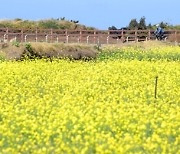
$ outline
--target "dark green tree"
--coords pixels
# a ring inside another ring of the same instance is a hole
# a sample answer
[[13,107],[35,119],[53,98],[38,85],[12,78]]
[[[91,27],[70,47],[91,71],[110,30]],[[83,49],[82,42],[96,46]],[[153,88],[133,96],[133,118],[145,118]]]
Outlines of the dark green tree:
[[139,25],[136,19],[132,19],[129,24],[128,28],[131,30],[138,29],[138,25]]
[[109,30],[116,30],[118,29],[114,26],[112,26],[107,29]]
[[147,29],[153,29],[153,27],[151,23],[149,23],[147,27]]
[[160,22],[159,26],[164,29],[168,28],[169,27],[168,23],[162,22]]
[[143,30],[147,29],[146,22],[145,20],[147,19],[145,17],[141,17],[141,18],[138,25],[138,29]]

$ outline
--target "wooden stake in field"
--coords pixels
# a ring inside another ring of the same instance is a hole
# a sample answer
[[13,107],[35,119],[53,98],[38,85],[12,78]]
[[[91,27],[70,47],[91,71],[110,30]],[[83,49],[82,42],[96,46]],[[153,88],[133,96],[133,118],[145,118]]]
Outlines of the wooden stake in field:
[[158,80],[158,76],[156,76],[155,79],[155,91],[154,96],[156,100],[157,98],[157,88]]

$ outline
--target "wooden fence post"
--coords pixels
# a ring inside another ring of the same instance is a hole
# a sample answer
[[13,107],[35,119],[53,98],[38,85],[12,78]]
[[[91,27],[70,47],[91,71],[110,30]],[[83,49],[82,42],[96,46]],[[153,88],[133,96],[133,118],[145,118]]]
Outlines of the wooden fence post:
[[65,32],[66,40],[65,42],[67,43],[68,30],[66,28]]
[[21,29],[21,43],[25,42],[24,41],[24,37],[23,32],[24,34],[23,29]]
[[129,42],[129,37],[127,35],[126,42]]
[[27,36],[29,35],[25,35],[25,36],[24,40],[25,38],[25,42],[27,42]]
[[121,35],[121,40],[123,43],[124,39],[124,30],[122,28]]
[[96,39],[95,41],[96,37],[96,31],[94,31],[94,44],[96,44]]
[[87,39],[87,45],[89,42],[89,36],[87,36],[86,41]]
[[156,100],[157,98],[157,88],[158,80],[158,76],[156,76],[155,79],[155,87],[154,96]]
[[80,30],[80,32],[79,43],[81,43],[82,39],[82,30]]
[[69,43],[69,35],[67,35],[66,38],[66,43]]
[[6,32],[7,38],[7,43],[9,39],[9,29],[7,28]]
[[65,32],[66,36],[68,35],[68,31],[67,28]]
[[109,36],[107,36],[107,44],[109,44]]
[[110,31],[108,31],[108,35],[106,39],[107,39],[107,42],[105,43],[109,44],[109,41]]
[[151,32],[152,31],[148,30],[148,40],[151,40]]
[[37,29],[36,27],[36,31],[35,34],[36,32],[35,37],[35,42],[37,42],[37,36],[38,34]]
[[46,38],[46,42],[48,42],[48,34],[44,37]]
[[53,29],[51,27],[51,44],[53,41],[52,42],[53,35]]
[[177,31],[175,29],[175,43],[177,43]]
[[135,42],[138,42],[137,29],[135,31]]

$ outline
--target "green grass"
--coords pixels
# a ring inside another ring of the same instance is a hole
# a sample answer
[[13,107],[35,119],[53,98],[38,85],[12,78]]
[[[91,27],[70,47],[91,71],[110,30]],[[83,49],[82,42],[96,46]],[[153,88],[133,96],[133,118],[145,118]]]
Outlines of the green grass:
[[104,60],[111,59],[111,60],[116,59],[136,60],[143,61],[141,60],[152,61],[164,60],[169,61],[180,61],[180,47],[174,47],[168,46],[170,47],[154,48],[150,49],[146,49],[131,47],[120,48],[108,49],[104,49],[99,53],[98,58],[98,59],[102,61]]

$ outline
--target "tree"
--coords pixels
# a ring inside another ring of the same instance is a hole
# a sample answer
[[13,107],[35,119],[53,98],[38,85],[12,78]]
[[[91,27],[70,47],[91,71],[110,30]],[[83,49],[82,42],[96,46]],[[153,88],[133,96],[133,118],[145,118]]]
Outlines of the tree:
[[159,24],[160,27],[164,29],[164,28],[168,28],[169,27],[168,23],[162,22]]
[[153,29],[153,27],[151,23],[149,23],[147,27],[147,29]]
[[109,30],[116,30],[118,29],[114,26],[112,26],[107,29]]
[[138,29],[143,30],[147,29],[145,18],[146,17],[141,17],[141,18],[138,25]]
[[65,17],[63,17],[59,18],[63,21],[65,20]]
[[22,19],[20,18],[15,18],[14,21],[22,21]]
[[132,19],[129,24],[128,28],[131,29],[137,29],[139,24],[138,23],[136,19]]

